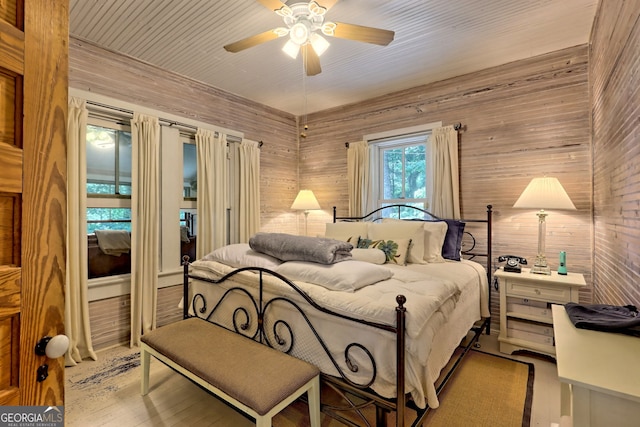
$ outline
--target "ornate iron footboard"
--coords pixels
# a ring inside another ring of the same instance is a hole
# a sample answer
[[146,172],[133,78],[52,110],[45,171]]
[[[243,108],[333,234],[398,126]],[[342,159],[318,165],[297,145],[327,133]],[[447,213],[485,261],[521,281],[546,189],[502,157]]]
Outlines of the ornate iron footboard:
[[[190,273],[188,259],[184,259],[184,298],[183,317],[198,317],[225,327],[254,340],[290,354],[296,343],[296,333],[302,326],[313,335],[322,349],[323,354],[338,372],[338,376],[322,374],[323,383],[338,393],[347,402],[345,407],[322,404],[322,411],[348,425],[372,425],[363,412],[363,408],[375,405],[375,425],[386,426],[386,414],[391,411],[396,411],[396,426],[404,426],[405,408],[415,409],[418,415],[412,425],[420,425],[428,410],[415,407],[405,393],[405,324],[406,318],[405,297],[401,295],[396,296],[396,324],[392,325],[367,321],[332,311],[318,304],[295,284],[282,275],[264,268],[248,267],[237,269],[217,279],[202,277]],[[309,316],[311,309],[342,319],[393,334],[396,346],[396,399],[382,398],[369,388],[374,383],[377,373],[377,362],[371,350],[357,342],[348,343],[343,350],[344,365],[339,364]],[[245,287],[237,286],[226,287],[216,301],[208,301],[204,294],[198,293],[189,298],[189,285],[192,279],[214,284],[220,284],[244,272],[254,272],[259,286],[252,292]],[[268,296],[263,283],[265,275],[271,275],[291,287],[311,308],[303,309],[297,300],[280,296]],[[371,368],[371,378],[364,382],[352,380],[352,375],[358,372],[360,368],[351,356],[357,351],[365,355]],[[276,304],[287,305],[304,320],[298,324],[291,324],[289,320],[269,317],[281,315],[271,310]],[[223,322],[216,317],[231,295],[243,295],[244,302],[231,310],[231,318]],[[355,412],[360,423],[339,415],[346,410]],[[475,340],[481,331],[477,330]],[[470,349],[471,342],[464,351]]]

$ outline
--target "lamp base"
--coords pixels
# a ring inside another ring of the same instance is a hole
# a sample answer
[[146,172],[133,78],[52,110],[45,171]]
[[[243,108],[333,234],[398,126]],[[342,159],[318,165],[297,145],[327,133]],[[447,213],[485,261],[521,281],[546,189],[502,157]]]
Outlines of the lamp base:
[[531,273],[538,274],[551,275],[551,272],[549,267],[545,256],[541,254],[537,254],[535,262],[534,264],[530,271]]
[[547,266],[541,266],[535,265],[531,268],[530,272],[536,274],[540,274],[551,275],[551,272],[549,267]]

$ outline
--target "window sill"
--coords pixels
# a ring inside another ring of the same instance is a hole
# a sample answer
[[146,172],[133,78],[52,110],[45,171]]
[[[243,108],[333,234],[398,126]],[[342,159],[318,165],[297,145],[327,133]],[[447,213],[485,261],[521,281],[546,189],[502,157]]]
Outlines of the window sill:
[[[96,301],[120,296],[130,294],[131,290],[131,274],[120,275],[91,279],[88,282],[88,302]],[[182,284],[183,280],[183,269],[181,267],[164,272],[158,273],[158,289]]]

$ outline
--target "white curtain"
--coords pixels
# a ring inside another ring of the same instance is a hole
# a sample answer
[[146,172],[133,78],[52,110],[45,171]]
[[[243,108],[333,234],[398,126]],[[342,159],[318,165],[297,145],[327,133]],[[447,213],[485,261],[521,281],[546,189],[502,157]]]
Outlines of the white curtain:
[[370,161],[370,147],[365,140],[360,142],[350,143],[347,151],[348,173],[349,216],[362,216],[364,212],[368,212],[372,209],[371,194]]
[[70,343],[69,349],[65,355],[65,366],[74,366],[87,356],[97,361],[97,356],[94,351],[92,345],[89,315],[88,295],[86,197],[86,129],[88,113],[85,100],[70,97],[68,109],[67,142],[67,244],[65,299],[65,333],[69,338]]
[[159,201],[160,187],[159,163],[160,159],[160,128],[158,118],[134,112],[134,116],[131,122],[132,146],[132,242],[131,307],[131,346],[139,345],[141,335],[156,328],[156,312],[159,257],[159,219],[160,205]]
[[196,242],[196,258],[201,258],[215,249],[226,244],[228,185],[228,176],[226,135],[203,129],[198,129],[196,135],[197,163],[197,201],[198,223],[198,236]]
[[243,140],[238,148],[239,156],[239,203],[238,207],[239,213],[239,241],[246,243],[252,235],[259,231],[260,227],[260,150],[259,145],[256,141]]
[[433,174],[433,179],[432,198],[429,210],[438,217],[456,219],[460,219],[459,186],[458,143],[458,133],[453,126],[447,126],[433,129],[430,139],[431,155],[431,162]]

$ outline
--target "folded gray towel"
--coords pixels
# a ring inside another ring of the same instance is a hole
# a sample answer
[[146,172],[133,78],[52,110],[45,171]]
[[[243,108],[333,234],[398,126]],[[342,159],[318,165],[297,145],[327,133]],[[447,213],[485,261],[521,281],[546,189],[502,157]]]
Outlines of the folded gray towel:
[[353,245],[347,242],[325,238],[318,238],[292,235],[283,233],[258,233],[250,238],[249,245],[252,250],[266,254],[284,261],[303,261],[314,262],[322,264],[331,264],[351,258],[351,252]]

